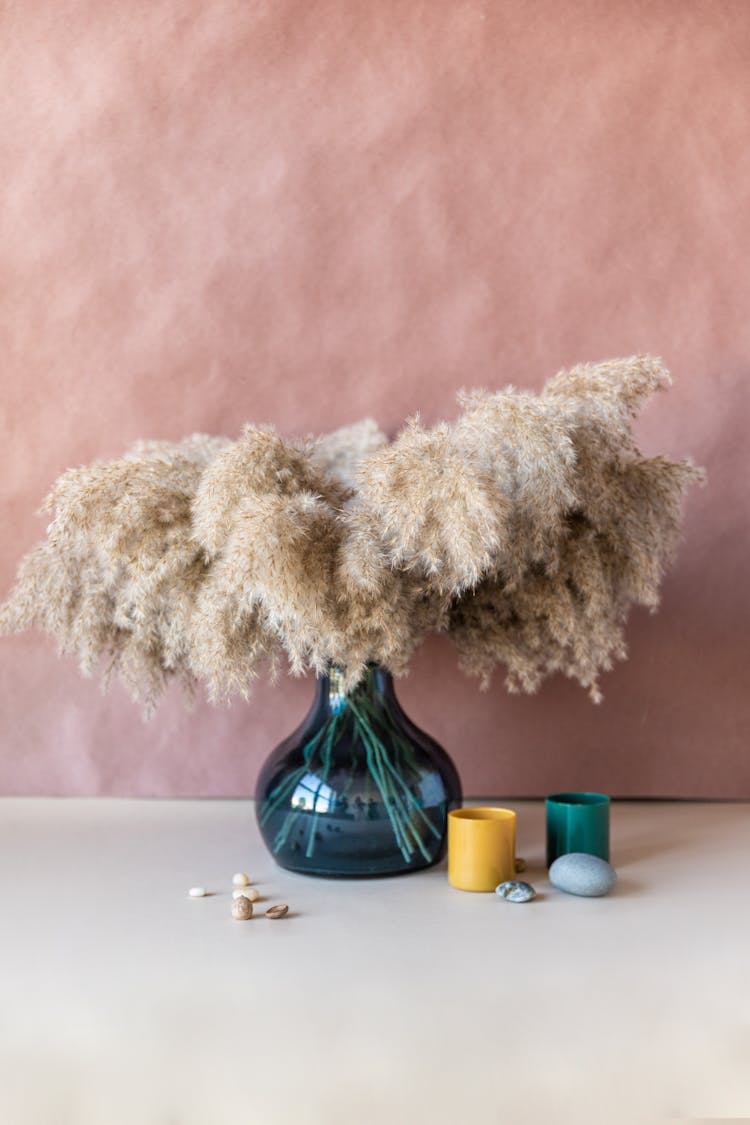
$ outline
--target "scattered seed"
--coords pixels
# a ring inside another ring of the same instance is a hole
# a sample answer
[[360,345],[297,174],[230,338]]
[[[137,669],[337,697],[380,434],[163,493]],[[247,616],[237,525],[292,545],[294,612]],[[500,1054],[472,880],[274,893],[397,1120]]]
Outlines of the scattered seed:
[[515,869],[516,873],[523,873],[526,869],[526,863],[525,859],[516,856],[515,863]]
[[190,897],[202,897],[206,896],[207,892],[205,888],[197,886],[190,888],[188,893]]
[[232,882],[235,887],[241,887],[248,886],[250,882],[249,877],[245,873],[239,872],[233,876]]
[[237,889],[233,890],[232,895],[234,899],[241,897],[247,897],[251,902],[255,902],[261,897],[257,889],[250,887],[243,889]]
[[247,897],[242,895],[233,901],[231,909],[232,917],[236,920],[247,920],[251,918],[253,913],[253,905]]
[[285,904],[281,905],[275,905],[266,910],[265,915],[271,919],[278,919],[282,918],[287,914],[289,909],[288,905]]

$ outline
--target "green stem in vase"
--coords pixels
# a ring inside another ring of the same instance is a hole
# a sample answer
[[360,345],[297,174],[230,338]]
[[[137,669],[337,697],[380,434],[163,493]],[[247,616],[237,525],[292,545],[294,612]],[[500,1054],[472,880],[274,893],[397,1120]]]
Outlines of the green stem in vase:
[[289,778],[270,793],[264,809],[261,815],[260,823],[264,824],[267,820],[283,803],[285,799],[296,787],[311,767],[311,760],[317,745],[325,736],[328,723],[306,744],[303,753],[305,764],[293,773]]
[[392,826],[400,849],[408,862],[413,851],[405,837],[391,803],[387,780],[381,776],[377,759],[377,742],[368,721],[363,718],[353,699],[349,699],[348,704],[355,721],[355,728],[360,739],[365,747],[368,769],[375,782]]
[[[330,722],[323,746],[322,757],[323,755],[322,770],[320,777],[320,788],[327,782],[331,765],[331,752],[333,747],[340,738],[343,723],[339,721],[341,714],[337,712]],[[305,856],[311,858],[314,850],[315,832],[319,813],[317,792],[313,800],[313,813]]]
[[[383,758],[387,756],[387,752],[381,740],[376,736],[369,719],[362,714],[351,700],[349,705],[357,721],[357,727],[367,752],[368,767],[380,792],[400,848],[405,859],[409,862],[415,850],[408,837],[409,822],[403,806],[384,769]],[[420,848],[424,853],[423,847],[417,835],[413,833]]]
[[[402,774],[393,762],[386,750],[384,762],[386,767],[403,789],[406,796],[413,809],[437,839],[441,839],[441,833],[426,814],[406,782]],[[386,710],[385,715],[385,723],[390,728],[389,732],[391,740],[394,744],[404,755],[408,764],[408,759],[413,756],[411,748],[396,729],[390,716]],[[376,718],[368,700],[364,700],[365,709],[369,711],[371,718]]]

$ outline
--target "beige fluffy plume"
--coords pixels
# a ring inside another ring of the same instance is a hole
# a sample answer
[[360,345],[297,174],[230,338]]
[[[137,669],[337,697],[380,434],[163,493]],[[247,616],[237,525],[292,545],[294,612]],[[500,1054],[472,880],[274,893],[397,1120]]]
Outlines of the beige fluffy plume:
[[624,626],[631,603],[656,608],[660,581],[678,543],[685,490],[703,474],[690,463],[642,457],[632,437],[631,422],[645,397],[669,384],[668,372],[652,357],[636,357],[561,371],[538,396],[508,389],[460,396],[463,411],[456,422],[425,429],[416,418],[391,442],[368,420],[317,439],[285,440],[270,427],[246,426],[238,441],[195,435],[179,443],[140,442],[120,460],[66,471],[44,504],[53,515],[45,541],[22,561],[15,587],[0,613],[0,631],[11,633],[35,625],[55,636],[61,652],[76,654],[84,674],[102,666],[106,682],[116,674],[149,713],[172,677],[191,691],[202,680],[213,700],[247,694],[260,668],[286,654],[293,673],[341,666],[351,687],[372,661],[402,675],[416,646],[432,631],[446,632],[457,646],[461,667],[487,684],[496,665],[504,665],[508,689],[532,691],[553,671],[575,678],[599,700],[598,674],[625,656]]

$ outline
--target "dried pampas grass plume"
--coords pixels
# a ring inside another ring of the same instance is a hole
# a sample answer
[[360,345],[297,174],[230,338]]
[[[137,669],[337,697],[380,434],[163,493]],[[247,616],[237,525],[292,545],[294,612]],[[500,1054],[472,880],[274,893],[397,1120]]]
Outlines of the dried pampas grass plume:
[[106,681],[116,675],[149,713],[172,678],[192,692],[200,680],[214,700],[247,695],[261,667],[286,655],[293,673],[339,666],[352,687],[372,661],[402,674],[415,648],[429,632],[447,632],[457,647],[461,667],[487,685],[496,666],[504,665],[509,690],[535,691],[546,675],[559,671],[579,681],[598,700],[598,675],[626,655],[624,627],[631,604],[657,607],[660,582],[678,544],[684,494],[703,474],[690,463],[640,455],[630,427],[643,400],[670,382],[659,360],[643,356],[562,370],[539,395],[506,390],[460,395],[461,416],[429,429],[413,418],[391,443],[370,419],[317,438],[286,440],[271,427],[246,426],[237,441],[195,434],[181,442],[139,442],[119,460],[71,470],[60,476],[44,506],[53,514],[46,540],[22,561],[14,589],[0,612],[0,631],[13,633],[36,625],[54,636],[61,652],[75,654],[86,675],[102,664]]

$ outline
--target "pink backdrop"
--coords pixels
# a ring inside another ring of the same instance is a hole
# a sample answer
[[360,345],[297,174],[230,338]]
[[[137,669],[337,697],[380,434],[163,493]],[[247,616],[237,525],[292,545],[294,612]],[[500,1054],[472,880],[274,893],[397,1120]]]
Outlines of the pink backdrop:
[[[7,591],[19,558],[44,532],[35,511],[53,479],[68,466],[117,455],[136,437],[177,438],[196,430],[237,435],[243,420],[271,421],[284,431],[324,430],[370,415],[391,430],[416,409],[429,421],[455,415],[454,392],[463,385],[538,387],[562,365],[645,351],[661,355],[675,375],[675,387],[651,405],[638,428],[645,451],[692,456],[709,468],[709,488],[691,495],[683,549],[656,618],[637,611],[629,629],[631,660],[606,677],[601,708],[569,682],[550,682],[536,698],[507,697],[500,683],[486,696],[459,675],[450,643],[436,639],[422,650],[399,691],[405,707],[455,755],[468,794],[521,796],[578,786],[627,795],[750,797],[750,729],[747,448],[750,356],[750,5],[738,2],[418,0],[163,0],[124,4],[36,0],[3,6],[0,21],[1,298],[2,394],[0,585]],[[259,689],[254,703],[217,711],[201,701],[191,715],[171,696],[148,725],[118,688],[106,698],[41,636],[0,640],[0,790],[7,794],[247,794],[263,756],[306,711],[313,685],[289,680]]]

